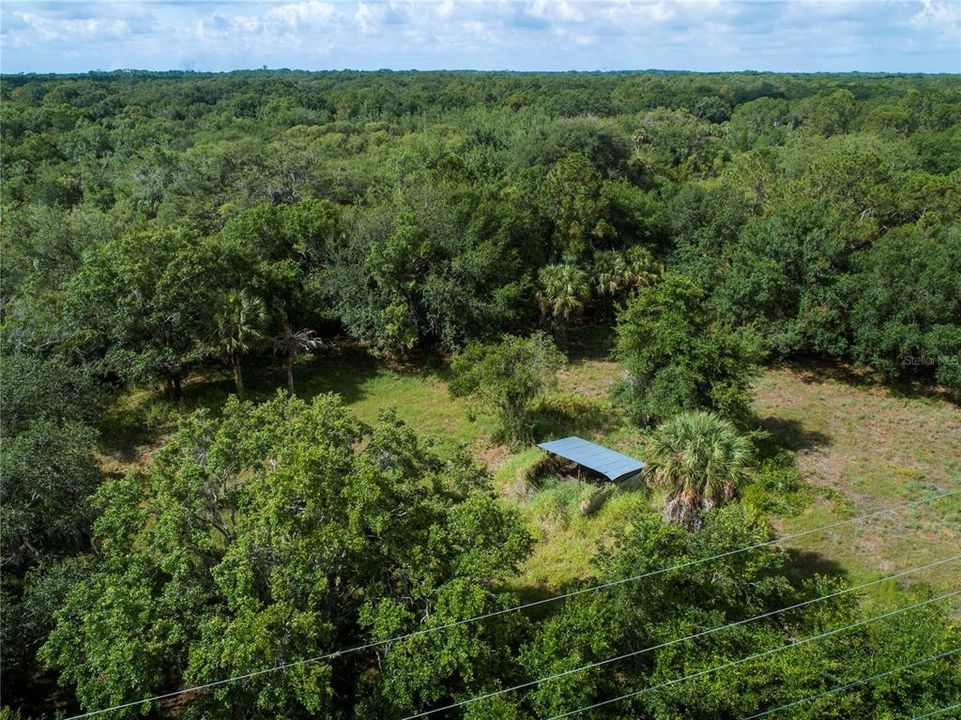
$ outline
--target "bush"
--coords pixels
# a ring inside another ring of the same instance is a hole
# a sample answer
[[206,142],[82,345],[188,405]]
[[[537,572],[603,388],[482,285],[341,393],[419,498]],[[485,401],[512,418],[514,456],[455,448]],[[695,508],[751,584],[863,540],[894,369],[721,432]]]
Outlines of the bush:
[[491,406],[498,416],[500,437],[513,443],[530,436],[532,429],[531,404],[542,392],[556,385],[556,375],[565,358],[546,334],[538,332],[525,339],[509,335],[497,344],[471,344],[452,361],[454,378],[449,387],[453,396],[472,396]]
[[534,422],[534,426],[537,437],[544,438],[568,435],[588,434],[609,427],[613,419],[613,409],[605,400],[588,397],[574,393],[550,393],[540,397],[531,404],[530,412]]

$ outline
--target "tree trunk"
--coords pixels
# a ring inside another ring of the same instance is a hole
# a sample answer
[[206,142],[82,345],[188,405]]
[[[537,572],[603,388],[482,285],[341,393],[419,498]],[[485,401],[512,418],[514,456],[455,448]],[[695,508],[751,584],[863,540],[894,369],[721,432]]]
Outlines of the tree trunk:
[[294,358],[294,354],[292,350],[287,350],[285,362],[287,377],[287,382],[288,390],[291,395],[294,395],[294,376],[293,372]]
[[165,393],[168,399],[178,402],[182,399],[182,392],[181,379],[179,373],[174,373],[167,376],[165,386]]
[[244,386],[239,353],[234,353],[231,358],[232,362],[235,385],[238,397],[243,398],[244,396]]
[[556,320],[553,324],[554,335],[555,341],[559,348],[566,349],[568,344],[568,332],[567,321],[563,320]]

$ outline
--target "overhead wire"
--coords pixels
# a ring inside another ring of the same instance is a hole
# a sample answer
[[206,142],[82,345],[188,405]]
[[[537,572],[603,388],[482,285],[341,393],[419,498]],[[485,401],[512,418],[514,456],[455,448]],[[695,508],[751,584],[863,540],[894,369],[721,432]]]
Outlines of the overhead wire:
[[107,707],[64,718],[64,720],[78,720],[140,705],[167,699],[313,663],[334,659],[346,655],[400,642],[417,637],[563,600],[590,592],[594,592],[679,570],[781,543],[813,534],[830,530],[884,515],[891,515],[899,511],[960,494],[960,488],[912,501],[895,507],[883,509],[856,516],[825,525],[774,538],[770,540],[734,549],[703,558],[694,559],[627,577],[577,589],[556,595],[441,624],[385,639],[373,641],[299,660],[282,663],[258,670]]
[[406,716],[401,720],[414,720],[461,707],[511,692],[528,688],[566,676],[658,650],[752,622],[774,616],[899,578],[946,564],[961,559],[961,555],[954,556],[894,574],[785,607],[723,625],[717,626],[682,637],[566,670],[534,680],[492,691],[429,710]]
[[894,669],[879,673],[866,678],[848,683],[817,694],[812,695],[790,703],[786,704],[743,718],[743,720],[754,720],[812,701],[838,693],[856,687],[862,686],[904,670],[912,669],[921,665],[956,654],[961,653],[961,646],[911,663],[902,665]]
[[961,710],[961,703],[958,703],[933,711],[921,715],[915,716],[911,720],[922,720],[940,715],[952,710]]
[[914,609],[961,594],[961,590],[956,590],[904,607],[895,609],[867,619],[806,638],[737,660],[661,683],[559,714],[551,716],[545,720],[558,720],[576,715],[584,712],[679,684],[683,682],[769,656],[786,650],[829,637]]

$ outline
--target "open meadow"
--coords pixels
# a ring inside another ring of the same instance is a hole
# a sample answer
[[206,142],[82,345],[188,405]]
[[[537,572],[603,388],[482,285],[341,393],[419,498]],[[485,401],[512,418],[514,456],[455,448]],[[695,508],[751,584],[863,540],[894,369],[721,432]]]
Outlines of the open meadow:
[[[787,541],[798,574],[827,573],[846,577],[854,585],[928,563],[943,557],[946,549],[961,547],[961,495],[898,510],[900,505],[961,488],[961,408],[939,396],[900,393],[833,366],[811,364],[768,368],[754,385],[754,409],[759,423],[794,453],[804,482],[786,505],[762,491],[763,508],[776,508],[767,514],[779,534],[792,535],[864,514],[881,513],[870,519]],[[596,574],[590,558],[625,521],[634,505],[660,503],[645,487],[619,488],[596,512],[584,517],[578,505],[592,493],[589,484],[550,479],[533,487],[526,474],[546,454],[529,443],[512,447],[492,441],[494,421],[470,401],[449,396],[446,368],[438,362],[432,369],[388,368],[355,348],[337,350],[297,368],[297,393],[306,399],[325,392],[340,395],[360,421],[374,422],[383,409],[394,408],[401,419],[444,449],[463,444],[490,471],[496,488],[506,502],[520,509],[537,544],[513,585],[524,594],[551,594]],[[644,460],[646,433],[629,422],[608,400],[609,387],[621,374],[615,361],[590,357],[574,360],[559,373],[557,388],[542,401],[541,441],[573,433]],[[102,461],[107,471],[120,472],[137,468],[173,429],[181,413],[198,407],[219,408],[233,389],[228,378],[210,374],[189,380],[179,408],[154,391],[139,390],[122,397],[107,415],[117,432],[105,435]],[[938,592],[953,589],[961,582],[961,564],[955,563],[914,574],[896,582],[903,588],[921,582]],[[255,376],[250,399],[267,399],[282,379],[268,366]],[[898,600],[894,582],[872,587],[867,597],[883,603]],[[748,487],[745,501],[756,499],[759,491]]]

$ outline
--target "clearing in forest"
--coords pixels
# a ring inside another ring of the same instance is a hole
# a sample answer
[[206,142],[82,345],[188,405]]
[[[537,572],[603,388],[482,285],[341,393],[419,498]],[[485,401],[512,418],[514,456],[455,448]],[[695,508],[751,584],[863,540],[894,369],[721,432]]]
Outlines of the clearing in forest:
[[[795,513],[771,517],[781,534],[795,533],[961,487],[961,408],[937,397],[901,394],[835,369],[819,366],[769,368],[754,385],[755,411],[765,427],[795,453],[810,496]],[[444,369],[410,371],[386,368],[363,356],[350,353],[329,357],[298,369],[298,394],[306,398],[325,392],[339,393],[361,420],[373,422],[382,408],[394,407],[403,421],[442,444],[463,443],[492,471],[495,484],[507,501],[518,504],[538,542],[515,585],[526,593],[552,592],[593,575],[592,555],[631,514],[631,508],[653,501],[642,487],[617,490],[598,511],[584,517],[578,509],[593,490],[591,485],[549,480],[534,490],[522,480],[543,453],[531,445],[512,449],[491,442],[493,421],[464,400],[449,397]],[[961,495],[790,541],[800,573],[825,572],[846,574],[852,583],[922,565],[944,557],[946,548],[961,548]],[[643,460],[646,437],[625,421],[607,399],[609,386],[621,375],[618,365],[610,360],[590,359],[574,362],[559,374],[559,386],[542,401],[540,432],[545,438],[576,434]],[[107,467],[115,471],[137,466],[172,427],[177,411],[148,391],[127,395],[112,411],[118,430],[105,456]],[[205,377],[187,385],[183,409],[220,407],[232,388],[229,382]],[[922,580],[939,591],[959,586],[961,568],[954,563],[906,578],[907,583]],[[252,382],[251,399],[267,398],[281,382],[268,371]],[[892,589],[881,586],[872,595],[880,599]]]

